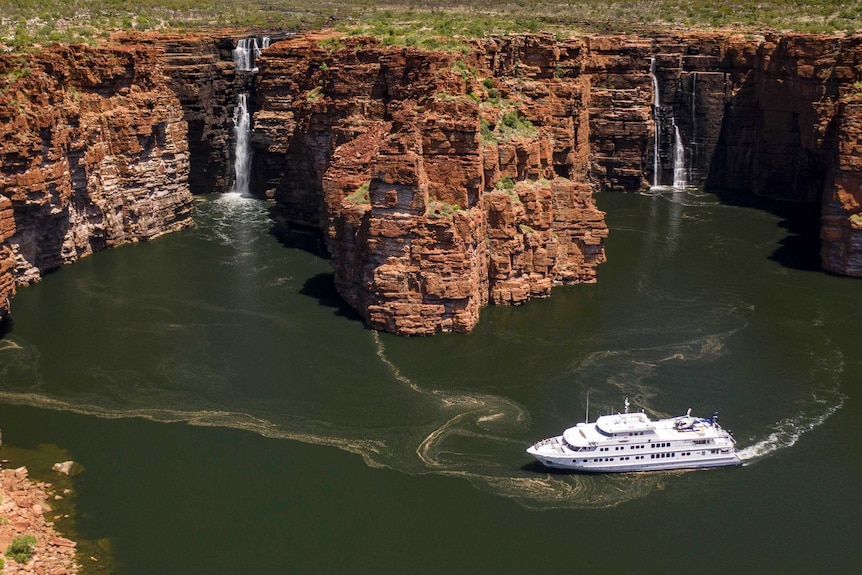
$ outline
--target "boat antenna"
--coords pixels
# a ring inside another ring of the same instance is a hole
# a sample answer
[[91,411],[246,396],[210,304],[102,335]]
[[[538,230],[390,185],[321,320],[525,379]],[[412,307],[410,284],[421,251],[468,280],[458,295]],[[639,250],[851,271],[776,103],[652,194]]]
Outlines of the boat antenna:
[[625,398],[624,405],[624,412],[627,414],[629,412],[629,408],[630,404],[628,398]]

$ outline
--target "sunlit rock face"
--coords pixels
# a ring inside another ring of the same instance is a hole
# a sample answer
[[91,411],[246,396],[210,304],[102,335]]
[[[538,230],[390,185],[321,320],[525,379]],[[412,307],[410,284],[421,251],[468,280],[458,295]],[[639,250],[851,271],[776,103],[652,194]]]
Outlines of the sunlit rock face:
[[589,83],[582,73],[584,44],[579,41],[560,43],[548,36],[532,36],[475,43],[466,55],[381,46],[372,39],[349,40],[334,50],[323,48],[316,38],[302,37],[274,44],[261,55],[253,133],[259,193],[274,199],[285,224],[323,229],[340,295],[375,328],[406,335],[472,330],[485,303],[514,304],[549,295],[553,285],[595,281],[597,265],[605,259],[602,240],[607,232],[602,212],[596,209],[589,184],[586,109]]
[[485,38],[452,53],[386,46],[371,38],[332,38],[320,33],[281,39],[259,53],[252,72],[237,71],[232,55],[237,41],[220,34],[140,34],[115,37],[112,47],[56,47],[0,57],[0,315],[7,314],[15,286],[35,281],[46,271],[107,247],[154,237],[191,224],[191,192],[229,191],[233,184],[234,111],[239,93],[249,93],[252,192],[273,201],[278,222],[294,230],[321,231],[340,295],[374,328],[410,335],[473,329],[485,304],[518,304],[549,295],[554,285],[596,281],[608,228],[592,197],[593,190],[642,191],[655,186],[694,186],[806,203],[821,213],[821,259],[824,270],[862,276],[862,182],[860,178],[860,39],[817,35],[748,35],[714,32],[593,35],[559,41],[548,34]]
[[[0,57],[0,71],[8,80],[0,96],[0,156],[2,160],[0,190],[6,201],[0,204],[0,238],[4,238],[1,254],[13,253],[15,282],[20,285],[36,281],[47,271],[108,247],[152,238],[191,225],[192,202],[188,184],[189,166],[186,125],[177,97],[167,84],[159,51],[146,47],[56,47],[36,52]],[[0,269],[8,269],[8,257],[0,258]],[[8,208],[11,203],[13,222],[9,223]]]

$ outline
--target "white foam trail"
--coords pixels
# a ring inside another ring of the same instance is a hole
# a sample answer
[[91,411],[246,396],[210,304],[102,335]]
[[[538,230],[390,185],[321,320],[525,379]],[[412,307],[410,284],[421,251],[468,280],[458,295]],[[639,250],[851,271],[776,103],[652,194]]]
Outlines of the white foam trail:
[[752,463],[761,459],[774,452],[791,447],[805,434],[820,426],[837,411],[842,408],[847,397],[840,390],[840,375],[844,369],[843,353],[831,344],[827,337],[824,341],[831,349],[832,354],[824,353],[817,356],[818,364],[812,369],[811,380],[822,382],[820,387],[812,391],[811,397],[813,401],[810,408],[780,421],[773,426],[774,431],[765,438],[736,452],[745,463]]
[[817,414],[799,414],[782,420],[773,426],[775,430],[767,437],[750,446],[744,448],[737,451],[738,455],[743,462],[752,463],[765,457],[770,454],[780,450],[792,447],[805,433],[809,432],[823,424],[829,417],[843,407],[846,396],[836,390],[832,392],[830,398],[822,398],[814,395],[815,402],[824,406],[824,411]]

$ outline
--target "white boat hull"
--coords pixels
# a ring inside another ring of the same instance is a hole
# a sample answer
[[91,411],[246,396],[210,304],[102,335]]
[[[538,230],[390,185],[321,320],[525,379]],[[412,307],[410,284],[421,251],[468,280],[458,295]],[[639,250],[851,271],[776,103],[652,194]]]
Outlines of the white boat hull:
[[[743,464],[735,452],[700,455],[680,455],[675,452],[662,452],[644,455],[645,459],[632,460],[623,458],[632,456],[612,457],[584,457],[577,453],[564,454],[557,454],[545,452],[538,450],[533,446],[526,451],[547,468],[572,471],[604,473],[613,472],[630,472],[676,470],[681,469],[699,469],[734,466],[739,466]],[[660,455],[674,453],[668,457],[650,458],[650,455]]]
[[581,423],[565,430],[563,434],[540,441],[527,449],[527,453],[549,468],[585,472],[620,472],[653,471],[739,466],[742,462],[735,452],[735,442],[731,434],[718,425],[717,414],[708,419],[693,417],[688,413],[683,416],[652,421],[643,413],[628,413],[602,416],[592,423]]

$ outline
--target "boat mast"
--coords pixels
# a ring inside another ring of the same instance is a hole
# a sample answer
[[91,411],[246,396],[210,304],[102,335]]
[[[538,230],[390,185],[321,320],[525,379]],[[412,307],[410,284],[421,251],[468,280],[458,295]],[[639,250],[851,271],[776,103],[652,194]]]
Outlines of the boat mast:
[[587,391],[586,406],[585,419],[585,423],[589,423],[589,388]]

